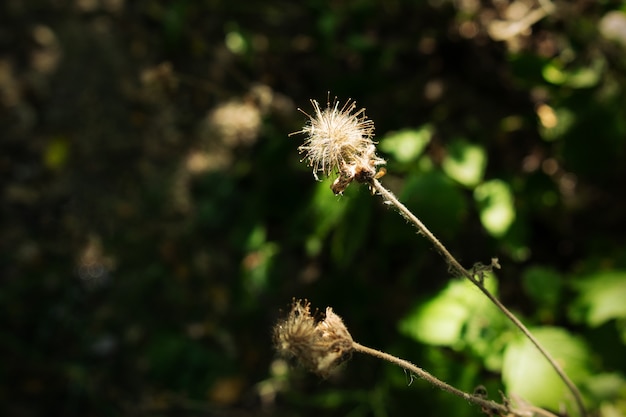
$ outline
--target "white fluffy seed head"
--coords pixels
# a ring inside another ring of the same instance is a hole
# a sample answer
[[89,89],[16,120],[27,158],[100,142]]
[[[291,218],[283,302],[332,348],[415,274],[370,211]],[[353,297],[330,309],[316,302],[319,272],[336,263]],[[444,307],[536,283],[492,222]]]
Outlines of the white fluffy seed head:
[[338,177],[332,187],[335,193],[341,193],[354,178],[363,183],[376,176],[376,166],[384,165],[385,161],[376,155],[375,143],[372,139],[374,135],[374,123],[365,116],[365,109],[356,110],[356,103],[349,99],[342,107],[336,99],[333,103],[327,102],[327,107],[322,110],[317,100],[310,100],[315,111],[312,116],[301,110],[309,119],[307,123],[302,130],[291,134],[301,133],[307,135],[304,143],[299,148],[300,153],[304,153],[304,160],[312,167],[315,178],[319,180],[319,173],[330,175],[336,173]]

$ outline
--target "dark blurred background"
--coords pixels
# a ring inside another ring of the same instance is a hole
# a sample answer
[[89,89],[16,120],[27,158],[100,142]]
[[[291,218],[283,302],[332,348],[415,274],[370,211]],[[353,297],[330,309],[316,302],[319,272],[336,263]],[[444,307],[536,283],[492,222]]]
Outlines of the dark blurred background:
[[626,217],[626,1],[554,0],[307,1],[5,0],[0,5],[0,410],[3,416],[307,416],[480,415],[480,410],[370,357],[356,356],[331,378],[320,379],[274,355],[271,326],[288,311],[292,297],[309,299],[316,308],[334,307],[358,342],[402,356],[466,391],[485,384],[491,397],[499,401],[498,389],[559,413],[572,401],[554,378],[531,366],[538,363],[511,326],[488,306],[488,301],[453,277],[437,253],[404,220],[363,187],[352,184],[342,198],[332,195],[328,181],[316,182],[296,151],[303,138],[287,134],[300,130],[307,118],[295,109],[311,110],[309,99],[355,99],[375,122],[381,155],[388,160],[388,174],[381,180],[405,202],[467,267],[497,256],[503,268],[487,280],[503,301],[540,335],[582,390],[589,408],[610,417],[626,414]]

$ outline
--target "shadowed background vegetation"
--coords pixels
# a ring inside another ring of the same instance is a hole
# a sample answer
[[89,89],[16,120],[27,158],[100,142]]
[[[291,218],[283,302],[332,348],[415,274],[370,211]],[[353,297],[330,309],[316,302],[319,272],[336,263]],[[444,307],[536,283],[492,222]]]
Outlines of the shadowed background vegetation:
[[580,387],[590,408],[610,417],[626,414],[626,192],[626,3],[618,1],[557,0],[305,1],[7,0],[0,4],[0,301],[0,414],[10,416],[78,415],[85,416],[306,416],[481,415],[479,410],[373,358],[356,356],[336,375],[324,381],[275,357],[270,329],[294,297],[309,299],[317,308],[334,307],[358,342],[402,356],[469,393],[481,383],[497,401],[501,390],[557,412],[572,402],[560,382],[484,297],[450,275],[439,255],[401,218],[364,187],[350,186],[343,197],[333,196],[327,180],[317,183],[296,152],[302,137],[286,137],[306,122],[298,107],[310,112],[309,99],[355,98],[375,123],[380,153],[389,163],[383,180],[467,266],[498,257],[503,268],[487,279],[491,287],[536,333]]

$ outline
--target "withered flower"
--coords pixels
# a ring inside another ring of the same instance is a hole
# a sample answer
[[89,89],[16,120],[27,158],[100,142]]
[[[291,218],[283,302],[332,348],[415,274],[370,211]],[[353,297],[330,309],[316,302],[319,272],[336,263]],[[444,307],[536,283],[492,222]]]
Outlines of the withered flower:
[[353,340],[341,318],[333,312],[331,308],[327,307],[323,318],[316,318],[311,315],[310,304],[307,300],[294,300],[291,310],[286,318],[278,322],[274,328],[274,340],[277,351],[282,356],[294,358],[307,369],[324,377],[328,376],[336,367],[349,358],[353,350]]

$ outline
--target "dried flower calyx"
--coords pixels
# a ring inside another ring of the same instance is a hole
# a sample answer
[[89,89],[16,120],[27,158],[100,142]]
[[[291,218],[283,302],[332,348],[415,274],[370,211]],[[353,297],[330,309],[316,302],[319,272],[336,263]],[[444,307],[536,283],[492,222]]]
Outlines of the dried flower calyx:
[[323,319],[312,317],[310,310],[310,302],[303,300],[294,300],[291,310],[286,318],[278,322],[274,328],[274,340],[277,351],[283,356],[294,358],[306,368],[322,376],[328,376],[336,367],[349,358],[353,350],[353,340],[341,318],[333,312],[331,308],[327,307]]
[[372,139],[374,135],[374,123],[366,117],[364,108],[355,112],[356,103],[349,99],[341,108],[336,98],[332,104],[328,99],[326,108],[322,110],[317,100],[311,100],[315,112],[313,116],[300,109],[309,119],[303,130],[291,134],[302,133],[307,136],[303,145],[299,147],[299,152],[305,154],[304,158],[313,169],[314,177],[319,180],[318,173],[329,175],[336,172],[338,176],[330,187],[336,195],[342,193],[353,180],[364,183],[368,182],[384,173],[376,168],[385,164],[384,160],[376,155],[375,143]]

